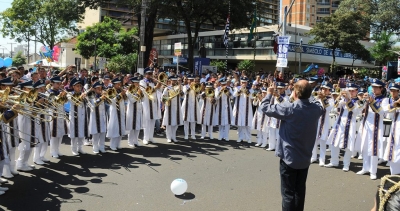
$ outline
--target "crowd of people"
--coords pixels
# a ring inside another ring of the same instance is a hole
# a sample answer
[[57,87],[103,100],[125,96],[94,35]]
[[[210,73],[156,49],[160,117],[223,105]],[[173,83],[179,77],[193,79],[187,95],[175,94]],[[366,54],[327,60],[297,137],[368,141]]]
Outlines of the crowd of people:
[[[361,79],[351,76],[336,79],[327,75],[306,77],[286,72],[260,70],[252,73],[237,69],[224,73],[215,73],[210,71],[195,75],[189,71],[177,72],[173,69],[164,70],[151,66],[142,75],[138,73],[131,74],[117,73],[106,70],[102,71],[77,70],[71,66],[62,71],[46,69],[40,66],[34,71],[27,71],[23,67],[7,69],[3,67],[0,72],[0,100],[1,115],[0,176],[10,178],[22,171],[31,171],[34,166],[28,163],[31,153],[34,165],[42,165],[49,161],[47,155],[58,159],[61,155],[59,148],[64,136],[69,136],[72,155],[86,154],[83,145],[91,145],[94,154],[106,152],[105,139],[110,139],[109,150],[120,150],[122,138],[127,135],[128,146],[133,147],[155,143],[154,134],[164,134],[168,143],[179,141],[176,135],[179,126],[183,126],[184,140],[204,139],[230,141],[229,130],[237,129],[236,141],[252,143],[269,151],[274,151],[279,137],[279,128],[282,120],[267,116],[260,105],[267,94],[268,87],[275,86],[275,91],[270,103],[278,107],[281,102],[293,102],[292,93],[295,83],[302,78],[308,80],[313,89],[313,93],[309,100],[318,100],[324,106],[324,112],[319,121],[311,163],[318,162],[320,166],[331,167],[338,167],[340,150],[344,151],[343,162],[343,171],[349,171],[351,158],[356,156],[363,161],[363,169],[356,174],[370,174],[370,179],[376,179],[377,165],[381,162],[387,162],[392,174],[400,174],[400,161],[399,124],[400,102],[399,97],[400,81],[385,81],[369,78]],[[392,122],[390,136],[383,138],[384,120],[389,118]],[[328,164],[325,159],[327,150],[331,150],[331,158]],[[251,137],[252,129],[257,133],[255,141]],[[200,136],[196,132],[196,125],[201,125]],[[0,186],[0,196],[8,189]],[[143,130],[143,138],[139,140],[139,130]],[[0,179],[0,183],[5,183],[6,179]]]

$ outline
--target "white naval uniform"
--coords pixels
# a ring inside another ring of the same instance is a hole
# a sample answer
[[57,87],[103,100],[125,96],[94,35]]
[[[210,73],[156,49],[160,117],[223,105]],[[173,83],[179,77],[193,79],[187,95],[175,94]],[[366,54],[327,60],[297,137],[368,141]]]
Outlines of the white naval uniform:
[[[41,161],[45,160],[44,155],[45,157],[50,140],[50,125],[48,121],[44,121],[40,120],[39,131],[41,132],[42,136],[42,142],[39,142],[34,148],[33,162],[37,163],[37,161]],[[38,114],[37,117],[43,119],[49,120],[49,116],[47,115],[42,114]],[[48,110],[43,107],[42,107],[41,111],[45,111],[49,112]]]
[[383,157],[384,148],[382,150],[383,144],[383,119],[385,111],[384,109],[388,107],[388,105],[385,101],[383,96],[375,97],[375,101],[373,103],[369,103],[365,116],[365,121],[364,125],[362,129],[361,138],[361,150],[363,157],[363,166],[362,171],[371,173],[371,175],[376,175],[378,162],[378,158]]
[[[269,135],[268,144],[268,150],[274,150],[276,146],[276,143],[279,138],[279,134],[280,120],[276,119],[277,118],[270,117],[268,121],[269,130],[268,135]],[[282,94],[278,97],[273,97],[271,100],[271,105],[275,105],[285,101],[289,102],[289,96],[284,95],[286,94]]]
[[321,116],[319,120],[318,125],[316,140],[312,153],[312,160],[316,160],[317,158],[317,153],[318,145],[320,145],[320,152],[319,161],[320,165],[325,164],[326,146],[326,142],[329,134],[330,128],[330,113],[331,111],[334,107],[334,100],[331,96],[326,96],[323,100],[319,99],[318,100],[324,108],[323,114]]
[[387,98],[389,100],[387,112],[390,114],[392,122],[391,130],[386,147],[384,154],[383,159],[389,162],[391,174],[394,175],[400,174],[400,109],[393,106],[393,102],[397,100],[395,100]]
[[125,117],[126,113],[125,110],[125,102],[123,98],[119,93],[115,98],[109,100],[111,101],[110,108],[109,113],[110,111],[110,117],[108,121],[107,128],[106,137],[111,139],[110,140],[110,148],[114,150],[119,149],[120,147],[120,142],[122,138],[126,133],[126,126]]
[[200,113],[200,118],[198,121],[198,125],[199,123],[202,127],[201,137],[204,138],[206,137],[207,129],[208,126],[208,134],[210,139],[213,139],[212,132],[213,134],[213,120],[215,113],[215,103],[211,102],[215,99],[215,92],[213,97],[212,98],[208,97],[204,97],[205,93],[202,93],[201,96],[203,102],[201,106]]
[[220,140],[224,139],[229,142],[229,135],[230,125],[233,119],[233,114],[232,110],[231,99],[233,95],[232,89],[229,87],[226,88],[229,90],[229,96],[224,93],[221,93],[221,91],[222,87],[219,87],[215,89],[215,98],[216,102],[215,109],[215,114],[213,120],[213,125],[218,125],[219,127],[219,135],[218,140]]
[[[9,178],[7,176],[13,177],[11,176],[14,176],[10,173],[15,172],[13,173],[17,173],[14,166],[14,171],[11,172],[10,166],[10,160],[11,156],[15,157],[15,146],[14,148],[14,156],[12,151],[11,153],[10,151],[11,147],[12,147],[11,142],[15,140],[6,140],[10,138],[9,134],[3,132],[3,131],[7,131],[9,130],[7,126],[4,125],[7,124],[1,120],[3,119],[0,119],[0,177],[3,176],[7,178]],[[7,110],[0,114],[2,114],[4,119],[7,119],[11,124],[12,125],[17,122],[13,121],[18,119],[16,117],[17,113],[16,112],[9,110]],[[13,133],[18,131],[16,130],[11,134],[17,135],[17,137],[15,137],[16,141],[18,142],[18,134]],[[15,165],[15,161],[13,165],[16,166]]]
[[88,131],[92,136],[93,150],[96,153],[100,152],[105,152],[105,139],[107,128],[107,118],[104,101],[99,98],[102,97],[98,95],[94,98],[87,102],[92,104],[94,109],[89,111],[91,112],[90,113]]
[[21,142],[18,147],[19,152],[19,156],[17,162],[17,169],[21,168],[25,168],[29,166],[28,164],[28,160],[32,152],[32,148],[34,147],[34,143],[37,143],[43,140],[42,134],[40,130],[40,123],[38,119],[37,118],[33,119],[31,117],[24,115],[18,115],[18,127],[20,128],[21,132],[19,133],[19,137],[25,140],[27,140]]
[[[164,104],[164,109],[165,107],[164,114],[162,124],[164,126],[166,126],[166,137],[168,141],[169,142],[173,141],[177,141],[176,136],[176,132],[179,126],[183,124],[183,118],[181,109],[182,106],[180,100],[180,94],[172,99],[171,99],[168,106]],[[170,86],[166,88],[165,88],[162,95],[162,98],[166,98],[170,96],[170,90],[171,92],[174,88]]]
[[79,105],[77,105],[71,100],[71,96],[68,96],[69,101],[70,105],[69,118],[69,122],[68,126],[69,130],[69,136],[71,140],[71,149],[73,153],[74,154],[78,154],[78,152],[84,153],[82,148],[83,144],[83,139],[88,136],[87,135],[87,128],[88,124],[86,112],[87,111],[86,107],[82,101]]
[[262,110],[260,104],[261,106],[261,101],[258,99],[254,99],[253,104],[253,105],[258,106],[256,112],[255,112],[252,124],[252,129],[256,130],[257,132],[257,146],[265,147],[267,145],[267,141],[268,131],[264,131],[265,123],[266,122],[268,117]]
[[192,137],[192,139],[195,139],[195,132],[196,124],[200,118],[200,110],[199,103],[197,97],[197,93],[193,90],[191,90],[189,85],[184,85],[186,86],[183,86],[182,90],[184,94],[184,99],[182,103],[182,112],[184,124],[184,127],[185,139],[187,139],[189,135],[189,123],[190,125],[190,133]]
[[233,110],[233,114],[232,125],[234,125],[238,127],[238,142],[242,141],[243,140],[248,141],[246,142],[251,143],[251,127],[253,116],[252,106],[252,102],[253,96],[252,97],[253,90],[251,89],[250,88],[248,96],[246,93],[241,92],[239,93],[241,86],[237,86],[234,91],[233,96],[236,97]]
[[[52,111],[48,111],[51,117],[52,115],[53,119],[50,123],[50,152],[51,156],[56,157],[60,156],[59,155],[59,148],[62,142],[64,135],[68,134],[66,121],[62,115],[63,114],[65,113],[64,108],[64,104],[56,107],[56,113]],[[59,93],[58,91],[50,90],[49,89],[49,93],[53,93],[58,95]]]
[[335,166],[339,165],[339,158],[340,148],[345,150],[343,161],[344,168],[348,168],[350,165],[351,153],[354,149],[354,142],[356,138],[356,129],[357,131],[356,117],[362,112],[363,106],[357,97],[346,102],[346,100],[342,99],[336,104],[336,108],[340,108],[341,111],[337,120],[336,124],[330,133],[328,141],[331,145],[331,164]]
[[136,98],[139,96],[136,94],[132,94],[127,92],[126,94],[128,99],[127,109],[126,116],[126,130],[128,134],[128,143],[130,146],[139,145],[138,138],[143,122],[143,118],[142,99],[144,98]]
[[4,164],[3,171],[3,176],[8,177],[6,176],[11,176],[12,178],[12,172],[16,173],[16,167],[15,154],[17,146],[19,145],[18,118],[13,117],[13,119],[6,124],[7,123],[2,123],[3,127],[1,128],[8,133],[3,134],[3,140],[2,140],[4,145],[3,147],[5,150],[4,154],[6,159]]
[[[153,135],[154,135],[155,123],[156,120],[161,118],[161,112],[160,103],[158,97],[158,93],[157,95],[158,90],[155,90],[151,95],[153,96],[153,100],[150,100],[147,95],[145,93],[142,101],[143,115],[143,133],[144,131],[143,141],[145,144],[150,141],[150,142],[154,142]],[[144,79],[140,81],[140,86],[144,94],[146,88],[149,86],[154,88],[155,84],[153,82],[146,80],[148,79]]]

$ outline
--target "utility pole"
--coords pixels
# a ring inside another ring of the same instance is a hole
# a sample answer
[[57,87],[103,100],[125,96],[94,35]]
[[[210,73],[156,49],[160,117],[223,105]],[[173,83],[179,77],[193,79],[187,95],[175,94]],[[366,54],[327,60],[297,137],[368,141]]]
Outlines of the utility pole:
[[301,69],[302,55],[303,50],[302,46],[303,42],[302,37],[300,40],[300,44],[298,49],[299,49],[300,56],[299,61],[299,71],[298,69],[299,72],[297,73],[301,74]]
[[148,0],[142,0],[141,10],[141,14],[140,33],[140,52],[138,68],[139,73],[144,74],[144,53],[146,52],[145,39],[145,31],[146,15],[146,11],[148,3]]
[[13,56],[13,46],[12,48],[13,44],[18,44],[16,43],[6,43],[11,45],[10,54],[11,59]]

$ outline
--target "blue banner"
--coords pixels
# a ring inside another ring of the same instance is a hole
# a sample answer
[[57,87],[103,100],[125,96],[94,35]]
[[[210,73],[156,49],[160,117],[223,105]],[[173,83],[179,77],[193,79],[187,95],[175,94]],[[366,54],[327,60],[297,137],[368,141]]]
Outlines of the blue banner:
[[[309,54],[332,57],[332,53],[333,51],[331,49],[323,48],[324,47],[305,45],[304,44],[301,46],[302,48],[302,53]],[[352,59],[353,57],[351,53],[345,53],[340,50],[336,49],[335,52],[336,57]],[[300,46],[298,44],[290,43],[289,46],[289,52],[296,52],[296,48],[297,48]]]
[[194,74],[197,75],[201,75],[202,71],[202,66],[206,66],[210,65],[210,59],[208,58],[194,58]]

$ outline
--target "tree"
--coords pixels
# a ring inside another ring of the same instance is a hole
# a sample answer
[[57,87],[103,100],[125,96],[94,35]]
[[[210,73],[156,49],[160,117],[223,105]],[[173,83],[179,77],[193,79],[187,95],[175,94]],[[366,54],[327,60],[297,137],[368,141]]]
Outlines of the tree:
[[210,63],[211,66],[215,66],[217,67],[217,71],[219,72],[223,72],[225,71],[226,63],[224,61],[216,60],[212,60]]
[[[194,49],[196,45],[198,34],[201,25],[205,23],[210,23],[216,26],[225,24],[229,11],[228,1],[202,0],[189,0],[185,1],[179,0],[148,0],[149,2],[147,9],[146,23],[145,38],[144,42],[146,46],[145,61],[148,60],[153,40],[155,24],[158,19],[169,19],[173,21],[172,24],[179,26],[181,22],[185,25],[185,30],[188,37],[188,66],[193,68],[193,63]],[[230,10],[231,23],[230,27],[231,29],[249,27],[251,18],[247,16],[247,13],[253,14],[254,9],[254,5],[252,1],[242,0],[230,0],[231,5]],[[126,6],[138,15],[138,22],[140,23],[141,0],[115,0],[116,3]],[[104,5],[108,3],[108,0],[80,0],[82,7],[87,7],[96,8]]]
[[385,66],[388,61],[393,60],[397,58],[397,56],[395,52],[393,52],[395,43],[396,43],[396,39],[393,36],[394,34],[390,32],[382,31],[381,33],[373,36],[373,40],[375,40],[376,41],[374,46],[370,49],[372,55],[380,65],[381,66]]
[[364,16],[364,21],[368,22],[369,27],[374,34],[380,34],[381,31],[398,32],[400,29],[400,5],[398,0],[341,0],[338,10],[334,13],[345,13],[349,11],[349,10],[358,11]]
[[131,54],[123,55],[117,55],[112,58],[107,64],[107,68],[111,71],[114,72],[118,72],[122,71],[127,72],[135,72],[131,70],[137,69],[136,68],[137,62],[137,53],[129,53]]
[[[228,12],[229,7],[228,2],[224,1],[206,0],[190,0],[186,1],[178,0],[165,0],[165,10],[159,11],[160,17],[171,19],[177,24],[181,21],[184,23],[188,42],[188,67],[193,67],[194,51],[198,38],[198,34],[202,25],[206,23],[211,23],[215,25],[221,25],[225,24],[229,11]],[[245,27],[250,26],[250,21],[251,17],[248,17],[246,12],[252,13],[254,10],[254,6],[252,1],[238,0],[231,0],[231,22],[230,29]]]
[[241,61],[238,65],[238,69],[241,70],[251,71],[253,70],[255,65],[253,61],[248,60],[245,60]]
[[134,35],[136,36],[138,32],[136,27],[128,31],[124,31],[120,22],[107,17],[105,17],[103,22],[99,23],[87,28],[85,31],[78,36],[78,42],[76,48],[78,52],[82,57],[87,59],[91,57],[98,56],[109,58],[111,58],[119,54],[129,54],[137,51],[137,43],[133,37]]
[[23,55],[21,51],[20,51],[12,58],[13,62],[12,65],[17,67],[26,64],[26,59]]
[[310,30],[309,35],[315,36],[309,42],[309,44],[319,43],[323,43],[324,47],[332,50],[332,59],[331,70],[335,70],[336,54],[336,50],[341,49],[349,49],[349,46],[357,45],[358,41],[364,38],[367,33],[367,28],[364,24],[362,13],[350,11],[346,13],[337,14],[335,13],[328,17],[324,18],[322,22],[317,23],[315,27]]
[[78,1],[62,0],[14,0],[12,3],[12,7],[7,9],[0,14],[0,19],[2,23],[1,31],[4,37],[8,36],[15,39],[19,42],[24,41],[36,41],[46,46],[48,46],[52,49],[57,42],[66,34],[74,34],[77,30],[76,23],[83,19],[82,13],[83,14],[85,10],[79,7]]

